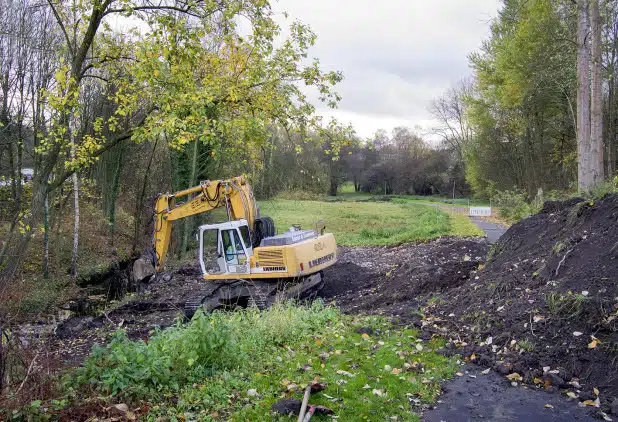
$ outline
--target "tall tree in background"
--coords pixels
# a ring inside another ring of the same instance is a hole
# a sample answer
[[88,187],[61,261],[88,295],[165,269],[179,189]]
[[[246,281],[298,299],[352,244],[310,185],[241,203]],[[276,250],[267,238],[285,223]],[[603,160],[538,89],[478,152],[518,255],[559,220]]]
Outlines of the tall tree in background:
[[577,128],[578,184],[579,188],[586,191],[590,189],[593,185],[593,180],[591,172],[591,143],[590,132],[591,128],[590,113],[590,80],[589,78],[590,66],[589,33],[590,29],[588,8],[589,10],[589,0],[577,0],[577,103]]

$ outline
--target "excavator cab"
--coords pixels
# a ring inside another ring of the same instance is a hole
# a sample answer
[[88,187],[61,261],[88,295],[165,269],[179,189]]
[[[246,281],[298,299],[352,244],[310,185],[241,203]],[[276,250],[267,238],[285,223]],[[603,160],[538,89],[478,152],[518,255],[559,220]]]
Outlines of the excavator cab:
[[245,219],[241,219],[227,222],[200,226],[197,240],[200,246],[199,251],[201,269],[204,275],[231,274],[236,274],[241,275],[250,273],[250,261],[253,254],[253,250],[248,223]]

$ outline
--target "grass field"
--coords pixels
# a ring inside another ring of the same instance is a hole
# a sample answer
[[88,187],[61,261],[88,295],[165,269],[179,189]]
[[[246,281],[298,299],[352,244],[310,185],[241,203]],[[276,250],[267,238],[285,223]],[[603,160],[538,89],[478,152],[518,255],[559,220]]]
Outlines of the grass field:
[[324,220],[327,230],[335,234],[338,244],[351,246],[366,245],[390,245],[408,242],[424,241],[442,236],[483,236],[483,232],[471,222],[467,216],[446,213],[436,208],[414,203],[356,202],[350,201],[336,202],[273,200],[260,203],[262,214],[273,218],[280,233],[285,231],[294,224],[299,224],[304,228],[313,228],[317,220]]

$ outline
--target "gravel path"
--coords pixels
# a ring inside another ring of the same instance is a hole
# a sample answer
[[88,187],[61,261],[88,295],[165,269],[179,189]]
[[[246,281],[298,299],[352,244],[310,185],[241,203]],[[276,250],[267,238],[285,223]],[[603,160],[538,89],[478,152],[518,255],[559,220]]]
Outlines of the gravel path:
[[490,222],[478,217],[470,217],[473,222],[486,233],[487,237],[489,243],[496,243],[501,236],[509,229],[501,224]]
[[472,421],[494,421],[505,422],[560,421],[564,422],[579,421],[593,421],[598,420],[589,415],[590,409],[578,406],[577,401],[568,399],[564,396],[531,389],[522,386],[512,387],[505,378],[492,371],[487,374],[482,374],[482,368],[471,365],[464,368],[462,377],[457,377],[443,387],[445,392],[434,409],[425,412],[422,419],[424,422],[459,421],[463,422]]

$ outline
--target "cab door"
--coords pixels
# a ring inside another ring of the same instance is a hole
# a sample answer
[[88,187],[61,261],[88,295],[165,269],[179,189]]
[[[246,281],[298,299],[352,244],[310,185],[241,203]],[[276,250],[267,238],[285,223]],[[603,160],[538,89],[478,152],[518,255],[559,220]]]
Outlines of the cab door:
[[231,274],[249,274],[250,270],[250,264],[249,255],[243,243],[242,237],[237,228],[221,229],[220,231],[222,251],[225,261],[227,272]]

